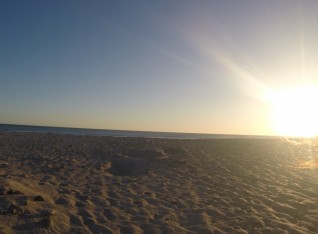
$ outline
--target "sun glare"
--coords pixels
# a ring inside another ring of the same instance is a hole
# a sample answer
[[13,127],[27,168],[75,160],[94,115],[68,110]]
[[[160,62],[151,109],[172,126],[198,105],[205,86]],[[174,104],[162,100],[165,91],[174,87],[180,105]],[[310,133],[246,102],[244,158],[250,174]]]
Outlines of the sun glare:
[[272,108],[272,119],[274,127],[278,134],[288,136],[294,136],[311,137],[318,134],[318,86],[299,86],[299,87],[283,91],[275,92],[271,92],[268,96],[268,100],[270,101]]

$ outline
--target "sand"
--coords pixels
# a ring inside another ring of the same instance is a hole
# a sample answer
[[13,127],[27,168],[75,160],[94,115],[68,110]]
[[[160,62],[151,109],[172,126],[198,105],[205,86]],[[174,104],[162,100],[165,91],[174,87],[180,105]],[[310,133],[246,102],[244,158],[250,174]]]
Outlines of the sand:
[[100,137],[26,133],[3,133],[0,136],[0,233],[307,233],[318,233],[318,159],[316,149],[304,144],[298,145],[279,139],[226,139],[192,140]]

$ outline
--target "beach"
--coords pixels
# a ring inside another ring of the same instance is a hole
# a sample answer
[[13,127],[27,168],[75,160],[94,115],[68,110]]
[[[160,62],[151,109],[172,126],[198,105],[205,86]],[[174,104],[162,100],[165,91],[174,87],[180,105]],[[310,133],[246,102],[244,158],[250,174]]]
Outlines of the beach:
[[45,133],[18,133],[0,132],[0,233],[307,233],[318,233],[318,153],[315,148],[307,144],[298,144],[278,138],[272,139],[169,139],[93,136],[80,136]]

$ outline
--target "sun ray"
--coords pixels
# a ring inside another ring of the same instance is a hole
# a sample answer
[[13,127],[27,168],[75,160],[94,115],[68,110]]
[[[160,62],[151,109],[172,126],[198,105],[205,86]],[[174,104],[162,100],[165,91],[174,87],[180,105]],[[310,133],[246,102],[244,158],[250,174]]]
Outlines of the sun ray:
[[[195,47],[200,53],[208,58],[211,63],[219,64],[217,65],[223,68],[221,69],[227,72],[227,77],[224,81],[237,87],[246,95],[251,96],[251,97],[264,100],[265,94],[269,92],[269,88],[262,82],[260,80],[264,79],[264,75],[261,69],[259,69],[257,65],[252,63],[248,60],[248,56],[239,51],[235,50],[234,46],[226,46],[220,43],[217,43],[216,39],[205,34],[197,30],[196,33],[190,34],[187,36]],[[243,65],[242,61],[246,62]]]
[[302,82],[305,82],[306,75],[305,58],[305,53],[304,36],[304,26],[303,11],[303,7],[300,0],[300,2],[300,8],[299,6],[300,11],[299,15],[300,19],[300,34],[299,32],[300,38],[300,52],[301,74],[301,78]]
[[[222,25],[215,20],[210,21],[204,18],[195,23],[188,24],[184,28],[179,27],[183,37],[196,53],[202,55],[211,66],[210,68],[197,66],[188,59],[179,56],[175,54],[169,55],[180,61],[201,71],[209,72],[213,78],[218,74],[220,81],[235,86],[243,94],[250,97],[265,101],[272,107],[272,117],[268,120],[272,126],[276,134],[282,135],[303,136],[312,136],[318,133],[318,88],[310,78],[314,77],[313,68],[310,66],[312,58],[306,52],[306,43],[308,40],[306,32],[303,4],[301,1],[299,4],[295,5],[296,9],[295,25],[299,26],[285,32],[290,33],[294,39],[293,43],[282,44],[281,49],[279,43],[273,44],[273,48],[269,47],[270,51],[262,51],[267,57],[259,59],[257,51],[243,50],[240,47],[239,41],[235,41]],[[270,35],[265,41],[271,43],[272,38]]]

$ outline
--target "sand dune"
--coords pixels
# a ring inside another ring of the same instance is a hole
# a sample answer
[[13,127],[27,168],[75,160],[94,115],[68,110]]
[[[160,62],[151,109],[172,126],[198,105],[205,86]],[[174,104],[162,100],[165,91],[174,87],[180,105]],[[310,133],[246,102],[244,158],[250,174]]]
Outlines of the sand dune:
[[239,139],[183,140],[134,138],[122,138],[22,133],[0,133],[0,233],[318,233],[318,153],[308,145],[295,145],[280,139]]

